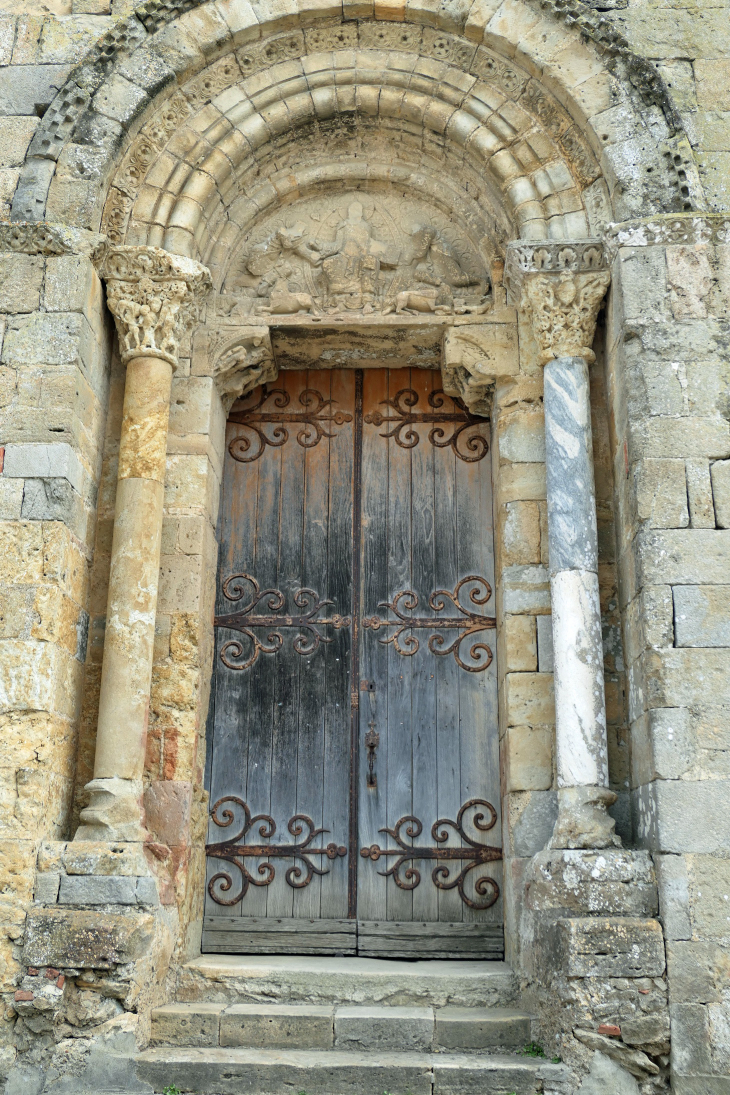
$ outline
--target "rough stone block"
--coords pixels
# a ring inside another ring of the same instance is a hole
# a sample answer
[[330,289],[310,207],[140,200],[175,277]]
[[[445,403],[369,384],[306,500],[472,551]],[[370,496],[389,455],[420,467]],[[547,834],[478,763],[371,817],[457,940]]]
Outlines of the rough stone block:
[[686,460],[686,470],[687,488],[690,518],[692,528],[715,528],[715,520],[709,460]]
[[507,721],[507,726],[553,726],[555,718],[553,674],[535,673],[510,673],[505,678],[505,701]]
[[336,1047],[357,1050],[404,1050],[430,1049],[434,1033],[434,1014],[431,1008],[423,1007],[338,1007],[335,1012],[334,1028]]
[[718,58],[706,59],[699,56],[693,65],[696,84],[697,105],[703,108],[721,111],[730,110],[730,61],[726,58]]
[[[645,846],[664,853],[723,853],[730,844],[730,812],[726,809],[730,791],[730,780],[715,780],[696,781],[674,780],[657,780],[632,792],[632,809],[637,839]],[[687,819],[694,819],[690,825]]]
[[172,848],[181,845],[185,845],[189,838],[189,831],[192,803],[192,786],[191,782],[166,780],[152,782],[145,792],[144,800],[146,824],[160,842]]
[[542,413],[516,411],[501,414],[498,421],[499,454],[500,462],[505,461],[516,463],[545,463],[545,444],[544,421]]
[[557,792],[551,791],[534,791],[509,796],[509,824],[513,855],[517,857],[530,857],[543,850],[551,837],[557,817]]
[[665,938],[667,940],[689,940],[692,933],[689,906],[689,889],[685,857],[673,855],[656,855],[654,859]]
[[47,871],[49,872],[37,872],[34,890],[34,902],[42,904],[55,904],[58,898],[61,876],[60,872]]
[[715,461],[710,467],[715,514],[717,525],[721,528],[730,528],[730,460]]
[[132,877],[96,876],[64,876],[61,880],[59,904],[78,904],[85,905],[118,904],[133,905],[137,904],[136,889],[136,879]]
[[7,115],[35,116],[37,106],[48,107],[62,86],[70,69],[70,64],[41,64],[17,65],[0,68],[0,114]]
[[683,528],[689,525],[685,463],[682,459],[648,459],[641,462],[636,469],[637,518],[641,521],[646,521],[652,528]]
[[546,566],[511,566],[505,568],[502,574],[503,608],[505,613],[520,614],[549,614],[551,606],[549,579]]
[[635,541],[636,584],[640,588],[644,586],[727,584],[727,561],[730,556],[730,531],[704,530],[655,530],[645,529],[638,534]]
[[462,1050],[485,1049],[506,1046],[521,1046],[530,1041],[530,1017],[523,1013],[506,1009],[487,1009],[446,1007],[435,1011],[435,1030],[434,1045],[444,1049]]
[[502,638],[503,642],[501,666],[504,672],[515,672],[524,671],[533,672],[537,670],[537,655],[535,618],[527,615],[506,615],[502,627]]
[[665,966],[664,942],[661,926],[657,920],[626,917],[599,918],[560,919],[557,923],[563,966],[568,977],[613,977],[626,978],[659,977],[663,975]]
[[90,875],[139,876],[146,873],[147,865],[142,845],[135,843],[82,841],[77,843],[57,844],[44,843],[39,854],[39,866],[42,860],[53,863],[60,860],[67,875]]
[[220,1032],[220,1045],[225,1046],[240,1046],[270,1048],[330,1049],[333,1044],[333,1008],[319,1005],[257,1004],[239,1004],[228,1008],[221,1017]]
[[561,909],[577,912],[616,916],[653,916],[657,911],[657,891],[651,857],[645,851],[616,849],[607,849],[603,851],[563,850],[545,850],[536,855],[531,866],[526,893],[527,906],[537,911]]
[[3,476],[12,477],[43,479],[47,478],[64,479],[81,495],[83,488],[84,470],[75,450],[68,443],[42,444],[10,444],[6,446],[3,470]]
[[679,1075],[692,1075],[711,1072],[711,1062],[708,1008],[701,1004],[672,1004],[670,1008],[672,1035],[672,1058],[673,1072]]
[[537,616],[537,633],[538,669],[541,674],[554,673],[554,659],[552,629],[552,615]]
[[538,503],[533,501],[515,501],[506,504],[505,508],[500,512],[498,525],[501,533],[501,553],[504,566],[539,564],[541,559],[540,511]]
[[45,268],[44,260],[41,256],[1,253],[0,258],[0,312],[11,313],[27,313],[36,311],[39,307]]
[[677,586],[673,587],[675,635],[675,645],[682,647],[730,647],[730,585],[723,586]]
[[194,1004],[172,1004],[153,1010],[151,1018],[151,1043],[184,1046],[217,1046],[219,1042],[220,1016],[227,1005],[212,1003],[196,1003]]
[[504,744],[507,790],[511,792],[533,790],[548,790],[552,787],[553,777],[552,755],[554,734],[552,726],[510,726],[506,732]]
[[70,910],[57,908],[32,909],[28,915],[22,961],[25,965],[39,967],[108,969],[117,964],[133,961],[148,950],[154,934],[154,918],[148,913],[113,914],[92,910]]

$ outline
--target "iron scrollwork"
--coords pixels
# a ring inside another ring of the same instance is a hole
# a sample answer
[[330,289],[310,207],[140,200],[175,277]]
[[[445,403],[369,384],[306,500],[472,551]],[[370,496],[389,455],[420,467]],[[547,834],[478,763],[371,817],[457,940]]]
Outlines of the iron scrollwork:
[[[227,870],[218,871],[209,879],[208,892],[215,903],[224,906],[236,905],[245,897],[251,885],[259,887],[269,886],[274,880],[276,873],[272,858],[294,859],[294,864],[285,871],[286,882],[291,888],[301,889],[307,886],[315,875],[321,876],[329,873],[328,869],[316,866],[310,857],[325,857],[332,861],[347,855],[347,848],[334,842],[318,847],[313,846],[314,839],[330,830],[315,827],[313,820],[305,814],[296,814],[289,821],[286,827],[296,842],[287,844],[257,843],[242,843],[254,826],[259,825],[258,834],[262,841],[270,841],[276,834],[276,823],[270,815],[260,814],[252,817],[248,804],[238,796],[226,796],[216,802],[210,812],[213,823],[221,829],[233,825],[236,805],[243,811],[243,825],[237,833],[224,842],[206,845],[206,856],[231,863],[241,874],[241,889],[232,897],[223,896],[234,888],[233,878]],[[248,858],[263,858],[257,869],[258,879],[245,865]]]
[[[374,411],[363,416],[365,423],[377,426],[394,424],[379,436],[393,438],[398,446],[410,450],[419,444],[420,434],[412,427],[419,424],[433,424],[427,436],[429,441],[436,448],[450,448],[459,459],[468,463],[481,461],[489,451],[488,441],[481,433],[468,431],[485,424],[485,419],[473,415],[459,399],[447,397],[441,389],[429,393],[428,399],[429,411],[413,411],[419,401],[419,395],[415,390],[408,388],[399,390],[392,399],[382,401],[381,405],[389,407],[393,413]],[[453,410],[445,409],[447,398],[453,405]],[[447,426],[453,426],[452,432],[448,433]]]
[[[470,823],[481,833],[489,832],[497,823],[497,811],[487,800],[474,798],[461,805],[456,821],[441,818],[432,825],[431,835],[437,846],[419,846],[406,843],[406,838],[416,840],[423,831],[422,822],[414,816],[407,815],[399,819],[392,828],[379,829],[394,839],[397,848],[382,848],[377,844],[361,848],[360,857],[376,862],[383,857],[397,856],[395,863],[386,870],[377,872],[386,877],[392,877],[398,887],[404,890],[413,890],[421,883],[421,873],[412,863],[418,860],[438,860],[431,874],[434,885],[441,890],[457,890],[463,903],[475,910],[485,910],[495,904],[500,894],[500,888],[496,880],[486,876],[478,878],[474,885],[476,899],[467,896],[464,885],[467,876],[479,865],[502,860],[501,849],[485,845],[475,840],[465,832],[463,821],[467,810],[478,808]],[[451,834],[449,828],[468,846],[445,846]],[[450,862],[462,863],[458,872],[452,876]],[[400,875],[401,867],[407,863],[411,864]],[[488,821],[479,807],[488,811]],[[401,833],[405,825],[405,836]]]
[[[491,585],[483,578],[472,574],[460,580],[453,591],[436,590],[429,597],[429,606],[436,612],[442,612],[449,602],[458,612],[459,616],[414,616],[407,614],[413,612],[419,605],[418,595],[412,590],[401,591],[389,602],[380,602],[379,607],[387,608],[396,615],[396,620],[375,616],[363,618],[363,628],[375,631],[382,629],[397,628],[393,634],[379,641],[384,644],[392,644],[399,655],[412,656],[420,649],[419,639],[411,632],[415,629],[428,629],[436,632],[428,638],[428,648],[433,654],[441,656],[452,654],[459,666],[469,672],[485,671],[493,661],[493,653],[489,645],[481,641],[473,643],[469,651],[472,664],[465,663],[460,653],[461,644],[472,635],[485,630],[496,628],[496,618],[482,615],[463,606],[459,598],[464,585],[475,584],[469,593],[470,603],[480,606],[486,604],[492,596]],[[458,631],[456,637],[450,642],[439,632],[444,629]]]
[[334,400],[324,398],[321,393],[313,389],[306,389],[300,393],[298,398],[302,411],[289,409],[290,395],[282,389],[269,389],[264,385],[255,404],[229,414],[229,421],[239,424],[248,431],[230,441],[228,448],[230,455],[239,463],[252,463],[259,459],[267,447],[282,447],[290,439],[286,424],[300,427],[296,435],[296,441],[301,447],[308,449],[317,446],[323,437],[330,438],[336,436],[332,431],[332,426],[341,426],[353,420],[353,414],[333,409]]
[[[213,626],[237,631],[246,637],[251,645],[251,652],[241,663],[238,659],[244,657],[244,644],[238,640],[228,640],[219,652],[223,664],[234,670],[244,670],[254,665],[260,653],[276,654],[283,645],[282,629],[299,629],[292,647],[297,654],[304,656],[314,653],[321,643],[331,643],[333,638],[322,633],[320,628],[331,626],[336,630],[350,626],[352,618],[335,613],[324,618],[317,615],[326,606],[335,603],[330,599],[322,601],[316,591],[306,587],[296,590],[293,596],[294,605],[302,611],[296,615],[278,615],[285,603],[285,596],[280,590],[272,588],[261,590],[256,579],[245,573],[230,575],[223,584],[222,591],[227,600],[234,602],[243,600],[246,595],[247,585],[251,587],[247,604],[237,612],[215,616]],[[261,628],[269,628],[265,638],[259,638],[255,631]],[[262,604],[269,614],[254,614],[254,609]]]

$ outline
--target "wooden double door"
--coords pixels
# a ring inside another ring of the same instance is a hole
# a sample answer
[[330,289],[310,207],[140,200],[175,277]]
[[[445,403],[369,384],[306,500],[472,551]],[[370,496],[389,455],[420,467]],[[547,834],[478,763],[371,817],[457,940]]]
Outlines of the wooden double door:
[[226,430],[207,774],[210,801],[203,951],[227,953],[315,953],[499,957],[503,956],[493,549],[489,424],[443,393],[439,371],[367,369],[290,372],[234,404]]

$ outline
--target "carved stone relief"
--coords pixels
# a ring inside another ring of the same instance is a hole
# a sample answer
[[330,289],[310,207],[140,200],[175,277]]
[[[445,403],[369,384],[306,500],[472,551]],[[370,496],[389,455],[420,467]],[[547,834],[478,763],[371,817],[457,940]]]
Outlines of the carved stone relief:
[[449,315],[484,314],[491,306],[491,284],[484,260],[472,239],[443,213],[399,196],[355,191],[337,197],[327,196],[305,200],[258,223],[231,264],[218,305],[219,313],[240,321],[267,316],[376,315]]

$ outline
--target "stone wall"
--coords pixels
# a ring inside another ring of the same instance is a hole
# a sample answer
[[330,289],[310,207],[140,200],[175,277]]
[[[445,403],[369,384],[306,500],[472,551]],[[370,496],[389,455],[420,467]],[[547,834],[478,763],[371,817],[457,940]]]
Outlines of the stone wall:
[[655,220],[637,231],[614,229],[615,258],[608,335],[608,376],[618,517],[620,587],[630,691],[632,810],[637,841],[654,853],[667,946],[676,1091],[696,1091],[688,1077],[705,1074],[706,1091],[721,1091],[730,1065],[729,1017],[726,984],[728,964],[728,824],[728,671],[730,667],[727,506],[730,447],[728,336],[730,332],[730,224],[718,216],[674,225],[670,218]]
[[[652,852],[667,953],[674,1089],[687,1095],[724,1093],[730,1066],[728,971],[728,672],[730,656],[730,416],[727,351],[730,320],[730,232],[726,220],[687,213],[674,225],[666,219],[610,232],[615,265],[602,357],[599,333],[592,385],[611,781],[620,832]],[[63,990],[62,954],[19,949],[34,887],[41,907],[58,905],[65,852],[92,768],[123,382],[99,283],[88,255],[97,241],[89,235],[0,226],[0,398],[4,463],[0,477],[0,714],[2,729],[0,865],[0,990],[5,1001],[1,1035],[9,1040],[18,1015]],[[222,411],[212,380],[184,357],[174,382],[168,454],[160,593],[147,758],[147,818],[164,861],[162,888],[182,909],[181,925],[136,903],[136,916],[155,916],[157,939],[175,936],[179,957],[195,948],[202,896],[203,736],[210,662],[210,630]],[[510,878],[507,888],[508,923],[516,925],[529,860],[544,847],[554,822],[553,725],[541,374],[527,330],[520,330],[521,373],[496,384],[494,450],[499,613],[500,717]],[[702,208],[693,180],[697,167],[710,211],[730,212],[730,21],[726,4],[694,6],[618,0],[606,16],[663,75],[690,138],[667,149],[680,193]],[[14,0],[0,10],[0,208],[7,219],[25,154],[57,90],[97,39],[134,6],[127,0],[48,0],[40,6]],[[664,1057],[664,1025],[655,1040],[631,1026],[665,990],[653,927],[645,971],[574,972],[574,1025],[609,1019],[622,1026],[622,1044],[653,1046]],[[96,214],[84,195],[107,184],[106,153],[123,131],[111,125],[72,146],[59,165],[54,201],[70,221],[91,223]],[[614,150],[601,202],[639,184],[643,170],[627,105],[604,110],[596,133]],[[577,67],[578,35],[556,19],[550,42],[532,45],[516,6],[506,0],[496,22],[507,55],[541,49]],[[554,957],[579,948],[581,909],[558,904]],[[405,18],[406,6],[360,3],[329,7],[328,17]],[[164,46],[177,69],[202,67],[206,60],[185,37]],[[470,7],[472,42],[499,6],[486,0]],[[655,923],[651,901],[628,911],[605,907],[605,913]],[[531,938],[528,926],[509,935],[513,962]],[[648,110],[646,135],[667,133],[657,105]],[[616,980],[594,1007],[592,975]],[[271,16],[278,32],[298,23],[301,11]],[[446,5],[442,19],[453,31],[467,22]],[[101,886],[111,916],[126,908]],[[49,159],[36,161],[39,194]],[[32,213],[33,189],[27,176],[23,201]],[[59,874],[59,891],[51,896],[49,876]],[[8,1044],[0,1060],[9,1066],[15,1052]]]
[[2,805],[0,937],[0,986],[11,1002],[4,1012],[4,1027],[13,1023],[12,992],[20,973],[16,942],[22,939],[23,921],[33,895],[36,854],[41,839],[65,837],[69,830],[76,763],[76,743],[87,647],[89,587],[108,382],[110,329],[102,308],[101,285],[86,254],[66,253],[85,249],[86,240],[31,230],[23,238],[4,236],[1,286],[3,470],[0,480],[0,573],[2,608],[0,615],[0,684],[2,735]]

